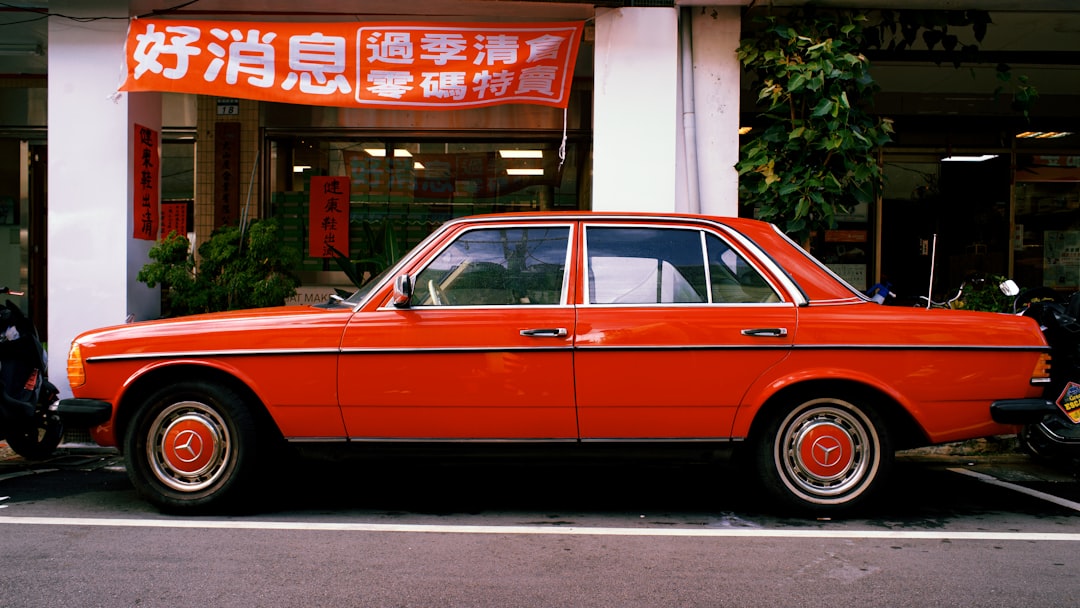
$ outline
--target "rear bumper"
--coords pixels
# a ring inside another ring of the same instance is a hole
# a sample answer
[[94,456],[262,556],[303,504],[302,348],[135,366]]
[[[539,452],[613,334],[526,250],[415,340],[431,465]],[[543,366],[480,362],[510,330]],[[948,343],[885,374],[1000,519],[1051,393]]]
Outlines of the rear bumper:
[[1048,415],[1061,411],[1051,400],[1031,398],[1033,399],[1013,399],[994,401],[990,406],[990,412],[993,420],[998,423],[1005,424],[1027,424],[1039,422]]
[[92,427],[109,421],[112,415],[112,404],[108,402],[94,399],[69,398],[59,400],[55,411],[60,417],[66,426],[77,427]]

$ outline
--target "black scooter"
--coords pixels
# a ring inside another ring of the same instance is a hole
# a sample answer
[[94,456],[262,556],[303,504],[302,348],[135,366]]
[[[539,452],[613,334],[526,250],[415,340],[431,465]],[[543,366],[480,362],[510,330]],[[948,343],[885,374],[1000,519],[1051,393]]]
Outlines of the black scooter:
[[1045,387],[1042,400],[1031,400],[1030,407],[1010,412],[994,411],[994,419],[1000,422],[1024,424],[1018,436],[1021,449],[1037,457],[1058,461],[1076,468],[1080,463],[1080,291],[1063,300],[1053,289],[1039,287],[1019,293],[1014,302],[1014,312],[1037,319],[1051,348],[1050,382]]
[[[5,439],[12,450],[24,458],[38,460],[47,458],[54,453],[63,436],[63,424],[55,409],[58,399],[58,390],[47,378],[47,355],[39,339],[35,326],[16,304],[9,299],[0,310],[0,439]],[[24,295],[0,286],[0,294]]]

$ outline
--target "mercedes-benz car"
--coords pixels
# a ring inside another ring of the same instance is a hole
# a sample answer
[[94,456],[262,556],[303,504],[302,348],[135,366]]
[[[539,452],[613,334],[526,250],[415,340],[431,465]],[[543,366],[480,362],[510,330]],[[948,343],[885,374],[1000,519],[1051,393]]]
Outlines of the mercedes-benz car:
[[[1048,377],[1048,346],[1035,320],[1014,315],[885,306],[875,303],[821,264],[773,225],[747,219],[632,213],[570,212],[478,216],[449,220],[407,255],[347,298],[331,297],[323,304],[227,312],[144,322],[84,332],[71,345],[67,369],[74,396],[61,402],[61,413],[91,424],[94,440],[123,451],[129,476],[140,494],[166,510],[193,510],[227,506],[246,497],[281,454],[305,454],[308,447],[352,448],[396,445],[497,450],[509,445],[560,446],[571,455],[601,444],[612,449],[731,451],[775,504],[794,512],[832,514],[869,502],[887,480],[896,450],[1016,431],[992,420],[990,410],[1039,399]],[[702,483],[733,485],[727,476]]]

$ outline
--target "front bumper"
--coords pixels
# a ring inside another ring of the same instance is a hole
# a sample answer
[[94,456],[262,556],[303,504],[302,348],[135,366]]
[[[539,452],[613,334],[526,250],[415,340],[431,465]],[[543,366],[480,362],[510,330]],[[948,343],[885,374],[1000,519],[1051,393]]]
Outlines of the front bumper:
[[112,415],[112,404],[103,400],[76,398],[60,399],[55,408],[55,412],[62,420],[66,426],[87,428],[99,425],[109,421]]
[[1041,422],[1047,415],[1062,411],[1051,400],[1032,398],[1030,399],[1014,399],[993,401],[990,406],[990,412],[993,420],[997,423],[1015,425],[1020,425]]

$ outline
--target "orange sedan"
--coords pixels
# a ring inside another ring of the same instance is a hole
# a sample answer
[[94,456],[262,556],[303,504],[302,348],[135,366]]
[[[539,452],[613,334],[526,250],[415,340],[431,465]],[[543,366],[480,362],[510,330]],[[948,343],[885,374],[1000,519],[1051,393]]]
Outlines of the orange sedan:
[[829,515],[870,501],[889,474],[894,450],[1012,432],[991,419],[990,407],[1024,406],[1038,400],[1048,379],[1048,346],[1035,320],[1011,315],[880,306],[870,301],[769,224],[751,220],[684,215],[573,212],[478,216],[449,221],[394,266],[345,300],[333,298],[323,304],[202,315],[91,330],[74,339],[67,364],[74,398],[62,400],[59,411],[73,422],[90,422],[96,442],[122,450],[131,480],[142,495],[164,509],[199,509],[238,501],[281,446],[407,444],[563,444],[573,451],[593,443],[672,448],[735,447],[767,491],[791,510]]

